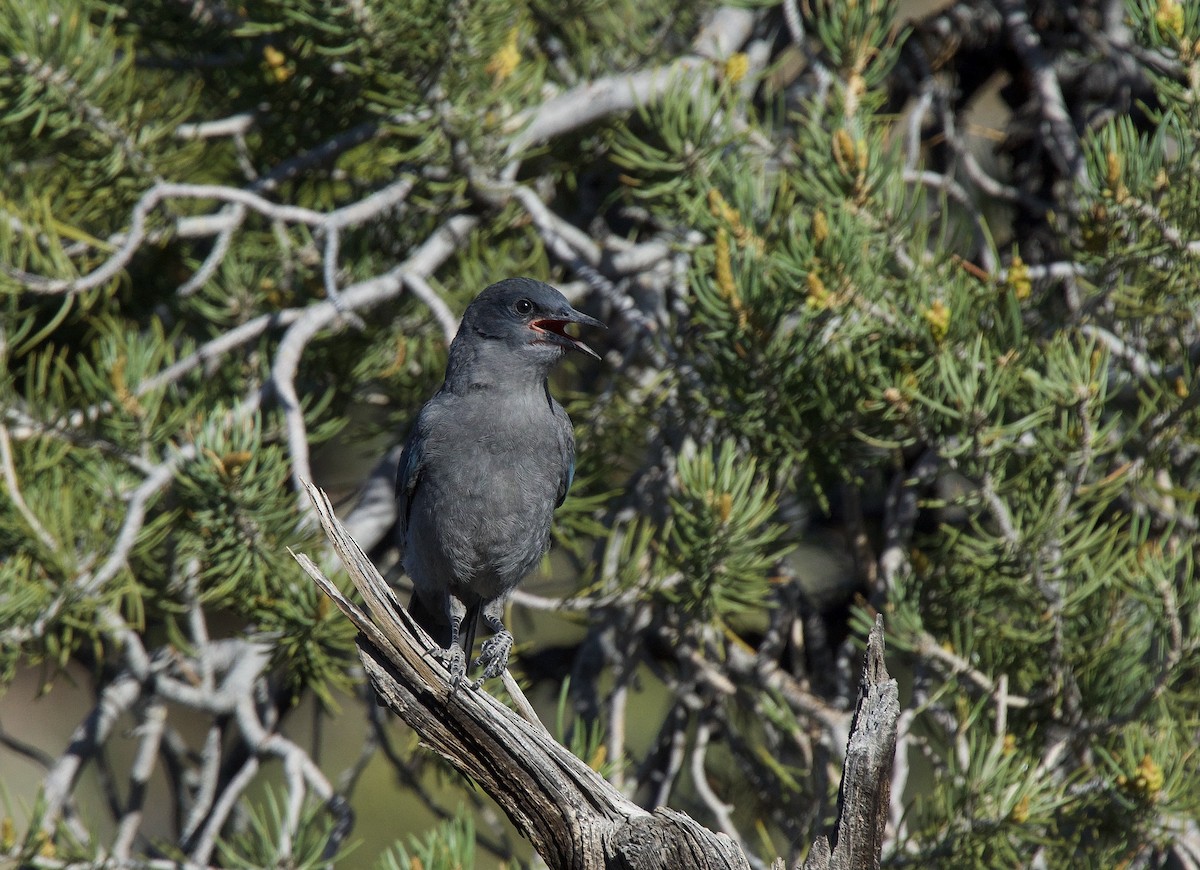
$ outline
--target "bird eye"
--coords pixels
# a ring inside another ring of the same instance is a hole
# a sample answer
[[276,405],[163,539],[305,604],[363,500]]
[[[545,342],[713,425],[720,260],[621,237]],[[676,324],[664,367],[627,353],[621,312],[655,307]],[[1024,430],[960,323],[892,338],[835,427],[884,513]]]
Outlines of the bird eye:
[[521,315],[527,315],[532,312],[534,306],[530,300],[524,298],[517,301],[514,305],[514,310]]

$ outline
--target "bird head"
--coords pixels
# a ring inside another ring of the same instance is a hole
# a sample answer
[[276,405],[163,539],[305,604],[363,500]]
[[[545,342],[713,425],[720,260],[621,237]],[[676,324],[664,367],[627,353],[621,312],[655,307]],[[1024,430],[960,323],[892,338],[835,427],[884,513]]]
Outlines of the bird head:
[[469,344],[478,348],[480,341],[504,350],[512,359],[547,368],[569,351],[575,350],[599,359],[598,355],[584,343],[567,332],[568,325],[577,324],[604,328],[604,323],[573,308],[561,293],[546,283],[529,278],[519,277],[502,280],[488,287],[468,306],[451,350],[452,358],[462,346]]

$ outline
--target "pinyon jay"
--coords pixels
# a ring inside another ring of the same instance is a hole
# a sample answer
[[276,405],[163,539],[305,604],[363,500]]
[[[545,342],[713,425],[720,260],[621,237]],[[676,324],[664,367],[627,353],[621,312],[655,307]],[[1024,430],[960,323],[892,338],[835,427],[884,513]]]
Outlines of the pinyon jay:
[[568,323],[602,327],[603,323],[574,309],[555,288],[531,278],[509,278],[487,287],[467,308],[450,348],[444,383],[417,416],[400,458],[397,479],[398,539],[403,566],[414,585],[411,610],[449,629],[447,644],[440,656],[456,683],[463,679],[480,615],[494,633],[473,665],[485,667],[476,685],[504,672],[514,639],[501,620],[510,591],[535,567],[549,547],[552,512],[562,503],[573,480],[575,446],[571,422],[565,410],[550,394],[547,378],[552,366],[571,349],[599,358],[589,347],[566,332]]

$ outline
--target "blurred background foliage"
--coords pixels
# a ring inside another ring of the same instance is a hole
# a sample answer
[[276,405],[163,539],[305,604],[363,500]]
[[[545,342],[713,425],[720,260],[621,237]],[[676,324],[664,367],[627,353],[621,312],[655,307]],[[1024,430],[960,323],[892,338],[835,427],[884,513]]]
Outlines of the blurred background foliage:
[[340,496],[353,532],[402,587],[388,529],[395,446],[440,379],[453,320],[486,283],[517,273],[548,279],[609,324],[602,365],[572,360],[555,381],[577,424],[579,469],[545,568],[516,598],[517,672],[567,745],[648,808],[665,802],[738,839],[757,868],[798,857],[833,816],[862,638],[881,610],[904,705],[885,866],[1200,867],[1200,587],[1195,581],[1200,329],[1200,5],[1168,0],[906,4],[882,1],[717,5],[589,0],[144,2],[26,0],[0,7],[0,473],[0,765],[42,785],[8,789],[0,855],[31,867],[114,860],[229,866],[521,867],[534,860],[490,804],[378,711],[358,669],[351,628],[300,573],[288,551],[322,551],[295,484],[307,474]]

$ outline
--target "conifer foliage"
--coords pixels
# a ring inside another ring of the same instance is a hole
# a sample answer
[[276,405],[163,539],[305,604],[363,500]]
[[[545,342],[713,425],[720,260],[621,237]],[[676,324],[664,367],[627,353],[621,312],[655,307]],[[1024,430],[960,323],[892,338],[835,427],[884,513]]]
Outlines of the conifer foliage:
[[[558,700],[556,736],[643,807],[672,806],[733,838],[755,868],[796,861],[834,817],[862,640],[880,612],[903,708],[882,861],[885,866],[1200,867],[1200,584],[1196,579],[1200,446],[1200,5],[1179,0],[960,0],[928,14],[885,0],[732,4],[598,0],[247,0],[22,0],[0,6],[0,764],[40,764],[40,792],[4,795],[0,858],[32,866],[328,866],[354,845],[363,767],[381,763],[397,774],[386,800],[424,804],[441,824],[394,831],[396,843],[343,866],[489,866],[530,856],[492,809],[373,704],[357,660],[354,630],[288,554],[323,548],[302,481],[342,493],[347,528],[401,587],[389,533],[396,444],[438,381],[459,313],[486,283],[520,273],[550,280],[610,325],[602,364],[577,366],[560,384],[578,428],[579,466],[551,560],[515,597],[518,612],[569,623],[553,645],[530,629],[511,666],[535,693]],[[44,745],[8,721],[34,673],[47,699],[85,685],[93,705],[65,745]],[[327,768],[298,723],[367,721],[362,757],[345,770]],[[172,807],[169,824],[147,821],[159,795]]]

